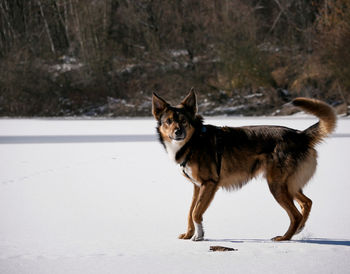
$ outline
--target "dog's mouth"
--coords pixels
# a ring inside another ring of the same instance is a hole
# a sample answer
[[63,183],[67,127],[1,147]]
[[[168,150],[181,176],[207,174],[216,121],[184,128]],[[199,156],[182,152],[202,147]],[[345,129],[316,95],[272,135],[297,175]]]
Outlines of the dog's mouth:
[[169,136],[169,138],[173,141],[178,141],[176,142],[182,141],[186,138],[184,137],[173,137]]
[[177,129],[179,130],[175,130],[173,134],[171,135],[173,136],[169,136],[170,139],[174,141],[178,141],[176,142],[182,141],[186,138],[186,134],[185,130]]

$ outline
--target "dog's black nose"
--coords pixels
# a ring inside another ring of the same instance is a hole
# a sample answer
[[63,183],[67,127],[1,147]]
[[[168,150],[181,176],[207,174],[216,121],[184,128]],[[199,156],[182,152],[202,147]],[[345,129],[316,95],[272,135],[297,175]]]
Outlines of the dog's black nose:
[[181,128],[179,128],[175,130],[175,136],[177,136],[177,137],[182,135],[183,132]]

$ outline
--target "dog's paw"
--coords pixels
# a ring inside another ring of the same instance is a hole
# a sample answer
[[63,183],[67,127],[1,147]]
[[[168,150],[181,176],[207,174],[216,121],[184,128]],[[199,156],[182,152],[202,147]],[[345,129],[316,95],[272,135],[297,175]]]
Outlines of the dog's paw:
[[202,223],[198,223],[194,222],[195,228],[195,234],[192,238],[192,241],[203,241],[204,239],[204,232],[203,228]]
[[193,233],[187,233],[189,232],[181,234],[178,236],[178,239],[186,239],[184,240],[188,239],[191,239],[193,235]]
[[289,240],[291,239],[284,236],[277,236],[273,238],[270,240],[275,241],[284,241]]
[[204,239],[204,235],[201,236],[195,235],[192,237],[192,241],[203,241]]

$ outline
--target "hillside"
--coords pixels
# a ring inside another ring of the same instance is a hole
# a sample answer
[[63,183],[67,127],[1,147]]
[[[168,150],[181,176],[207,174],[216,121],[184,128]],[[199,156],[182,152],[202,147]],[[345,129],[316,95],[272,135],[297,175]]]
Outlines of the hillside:
[[194,86],[203,104],[201,108],[204,115],[270,115],[279,113],[281,106],[291,98],[297,96],[306,96],[322,99],[339,108],[339,112],[349,112],[347,106],[350,101],[350,54],[348,48],[350,41],[350,3],[346,0],[290,1],[286,0],[212,1],[177,0],[173,1],[147,0],[140,1],[118,0],[54,0],[2,0],[0,4],[0,116],[150,116],[150,95],[155,91],[175,102]]

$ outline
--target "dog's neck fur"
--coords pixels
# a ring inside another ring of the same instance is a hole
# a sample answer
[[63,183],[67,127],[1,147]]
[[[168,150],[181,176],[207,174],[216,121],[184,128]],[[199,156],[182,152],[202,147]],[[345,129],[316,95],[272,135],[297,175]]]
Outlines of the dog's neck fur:
[[168,154],[170,159],[175,162],[177,163],[177,154],[186,143],[184,142],[170,141],[172,142],[164,141],[164,145],[166,150]]

